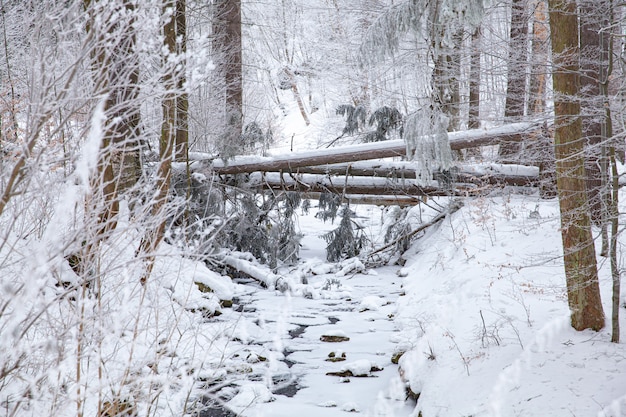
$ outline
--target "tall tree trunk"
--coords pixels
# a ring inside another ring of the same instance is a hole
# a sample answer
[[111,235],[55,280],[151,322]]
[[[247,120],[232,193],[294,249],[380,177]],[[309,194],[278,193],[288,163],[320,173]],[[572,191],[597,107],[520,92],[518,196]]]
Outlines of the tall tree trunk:
[[[187,146],[186,142],[179,143],[180,138],[186,139],[187,132],[186,95],[183,89],[183,84],[185,77],[185,61],[181,66],[179,59],[184,59],[180,55],[184,49],[185,35],[185,0],[165,0],[163,7],[164,12],[174,9],[164,26],[164,45],[169,56],[176,56],[178,59],[170,59],[166,56],[163,60],[164,66],[163,82],[166,92],[162,102],[163,116],[159,146],[160,161],[156,176],[156,191],[151,210],[152,217],[157,223],[156,227],[149,229],[143,238],[137,251],[138,255],[145,256],[146,268],[140,282],[145,284],[153,268],[156,250],[163,238],[167,219],[166,206],[171,180],[172,161],[177,157],[187,158]],[[185,104],[184,113],[180,108],[181,101]]]
[[[472,35],[471,44],[470,66],[469,81],[469,100],[468,123],[468,129],[476,129],[480,128],[480,77],[481,61],[480,45],[481,31],[479,26]],[[481,158],[480,146],[476,148],[471,148],[466,151],[466,156],[470,157]]]
[[[528,27],[528,20],[526,10],[526,6],[527,0],[513,0],[512,5],[508,61],[507,90],[505,105],[505,121],[509,123],[521,120],[524,116],[526,104],[526,82]],[[505,160],[513,158],[518,159],[521,148],[521,143],[515,142],[503,142],[499,148],[499,158]]]
[[225,83],[225,119],[226,139],[239,143],[241,139],[243,116],[243,87],[242,54],[241,11],[241,0],[215,0],[213,23],[214,50],[220,57],[217,62],[216,71]]
[[[530,69],[528,114],[544,118],[546,110],[546,96],[549,62],[549,26],[546,0],[531,0],[534,9],[532,27]],[[535,141],[529,142],[529,146],[534,149],[526,154],[536,162],[540,169],[541,182],[540,193],[541,198],[553,198],[557,196],[556,183],[554,147],[552,141],[552,136],[546,124],[543,134],[537,136]]]
[[[581,93],[582,129],[586,144],[585,151],[585,166],[587,177],[587,191],[590,204],[591,221],[597,225],[603,225],[604,230],[606,230],[603,213],[607,212],[603,205],[602,190],[607,188],[608,166],[606,159],[606,155],[602,155],[601,149],[603,148],[602,127],[604,111],[600,94],[600,73],[607,65],[603,62],[607,59],[600,33],[602,29],[602,15],[606,12],[603,1],[583,0],[579,2],[580,8],[580,41]],[[603,246],[607,245],[606,233],[603,233]]]
[[561,230],[563,243],[565,271],[569,306],[571,313],[571,324],[577,330],[589,329],[600,330],[605,323],[600,296],[594,244],[589,215],[589,206],[586,192],[582,132],[579,95],[580,77],[578,59],[578,20],[576,4],[574,0],[549,0],[549,12],[553,59],[553,79],[555,115],[555,146],[557,185],[561,215]]
[[138,101],[139,87],[139,65],[136,50],[135,3],[130,0],[123,0],[112,5],[107,2],[96,0],[83,0],[90,17],[87,26],[87,32],[93,32],[92,64],[96,94],[107,96],[104,107],[105,117],[105,130],[99,164],[99,178],[96,178],[93,186],[96,195],[95,202],[98,206],[99,217],[102,232],[115,228],[116,224],[115,218],[119,210],[119,195],[136,184],[141,174],[139,153],[140,147],[140,105]]
[[[463,31],[462,29],[453,34],[453,40],[455,47],[450,47],[441,43],[433,46],[434,54],[433,60],[434,64],[432,76],[432,102],[437,112],[441,112],[447,117],[448,121],[447,131],[452,132],[459,131],[461,123],[460,100],[460,85],[459,81],[461,73],[460,58],[460,53],[462,42]],[[462,151],[453,151],[453,157],[460,160],[464,158]]]
[[481,67],[480,62],[481,57],[480,50],[480,45],[481,31],[479,26],[472,35],[471,48],[469,83],[469,106],[468,129],[478,129],[480,126],[480,71]]
[[[430,18],[432,23],[431,34],[434,67],[432,75],[432,101],[449,119],[447,131],[451,132],[460,130],[460,87],[461,65],[460,52],[462,48],[464,30],[461,28],[451,35],[453,46],[447,44],[443,41],[446,28],[441,19],[442,12],[439,2],[435,2],[430,12]],[[462,157],[459,153],[457,156]]]
[[613,69],[613,54],[614,48],[612,31],[606,28],[614,28],[614,12],[612,0],[605,0],[601,2],[602,7],[601,20],[600,49],[603,54],[599,80],[599,93],[602,100],[603,115],[601,125],[601,135],[604,148],[608,157],[607,165],[609,166],[607,176],[611,181],[607,180],[607,187],[604,192],[604,198],[608,220],[611,226],[609,248],[608,252],[610,263],[612,279],[612,312],[611,316],[612,328],[611,341],[618,344],[620,340],[619,314],[620,308],[621,284],[621,275],[618,263],[619,207],[619,176],[617,164],[617,155],[613,130],[609,93],[609,83]]
[[[176,88],[175,107],[176,111],[174,160],[180,162],[184,162],[188,161],[188,119],[189,97],[188,93],[185,89],[186,77],[186,59],[187,45],[186,22],[186,0],[175,0],[174,33],[174,43],[172,46],[172,40],[168,41],[167,36],[165,41],[170,51],[176,51],[178,58],[177,62],[181,63],[180,68],[176,73]],[[171,34],[171,29],[164,29]]]
[[619,191],[619,176],[618,172],[615,152],[615,148],[611,146],[609,156],[612,178],[612,190],[610,212],[611,234],[609,254],[612,279],[612,327],[611,342],[619,344],[620,336],[619,314],[620,308],[621,284],[621,274],[618,264],[617,253],[618,249],[619,219],[618,201]]
[[442,45],[434,48],[435,50],[433,77],[433,90],[434,100],[441,110],[449,119],[448,131],[459,131],[461,122],[460,115],[460,52],[463,32],[462,30],[454,34],[453,40],[456,47],[452,48]]
[[531,54],[529,114],[537,115],[541,115],[546,111],[546,106],[545,102],[548,67],[549,44],[548,21],[546,0],[535,0],[532,27],[532,33]]

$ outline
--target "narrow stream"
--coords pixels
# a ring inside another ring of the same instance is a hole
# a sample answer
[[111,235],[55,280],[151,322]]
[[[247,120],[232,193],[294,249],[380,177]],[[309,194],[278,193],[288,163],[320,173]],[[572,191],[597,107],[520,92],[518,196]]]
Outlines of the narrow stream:
[[[271,377],[271,391],[273,398],[269,401],[256,403],[241,411],[241,416],[262,416],[275,417],[297,415],[303,417],[343,415],[342,407],[347,409],[353,406],[363,411],[375,406],[378,397],[388,391],[392,380],[398,380],[397,365],[390,363],[395,346],[392,340],[395,330],[393,320],[396,300],[400,292],[400,281],[395,274],[395,268],[387,267],[368,275],[359,274],[340,278],[341,286],[336,293],[316,293],[315,297],[288,296],[264,289],[253,290],[248,297],[241,297],[232,310],[251,322],[263,324],[267,332],[284,332],[272,342],[264,345],[265,349],[279,352],[273,366],[270,362],[268,376],[255,378],[259,383]],[[357,377],[351,375],[343,369],[346,365],[355,362],[371,361],[372,369],[381,370]],[[197,417],[230,417],[236,415],[213,403],[208,410]],[[311,277],[310,284],[314,287],[321,288],[320,282],[339,279],[332,275]],[[294,411],[294,406],[302,410],[303,414]],[[334,341],[325,343],[322,339]]]

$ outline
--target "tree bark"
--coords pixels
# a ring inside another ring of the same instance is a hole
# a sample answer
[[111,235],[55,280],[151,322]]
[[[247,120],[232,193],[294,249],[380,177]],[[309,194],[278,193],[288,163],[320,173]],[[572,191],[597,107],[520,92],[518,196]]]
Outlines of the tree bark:
[[176,71],[176,89],[175,106],[176,112],[175,117],[176,121],[175,125],[176,129],[175,134],[174,161],[183,162],[188,161],[188,119],[189,97],[188,93],[185,89],[186,77],[186,59],[187,45],[186,22],[186,0],[175,0],[175,13],[173,21],[175,27],[173,39],[165,39],[170,51],[175,51],[178,55],[177,62],[180,62],[180,69]]
[[[136,184],[141,174],[139,153],[140,149],[140,105],[138,101],[139,87],[139,65],[136,50],[135,3],[129,0],[123,0],[115,5],[119,10],[105,9],[110,5],[98,6],[98,0],[84,0],[84,4],[90,16],[87,26],[87,32],[93,32],[92,65],[96,95],[106,95],[104,110],[106,117],[104,134],[99,164],[99,178],[94,179],[93,188],[97,196],[94,201],[99,212],[98,218],[103,232],[114,229],[116,225],[115,218],[119,210],[119,195]],[[123,18],[112,18],[117,10]]]
[[242,54],[241,9],[241,0],[216,0],[214,6],[213,34],[214,38],[214,53],[218,55],[216,72],[225,82],[225,118],[227,140],[241,141],[243,119],[243,87]]
[[459,83],[460,73],[460,57],[459,52],[461,47],[463,31],[461,30],[453,35],[454,48],[439,45],[435,46],[434,66],[432,78],[433,88],[433,101],[439,108],[449,119],[448,131],[452,132],[460,130],[460,87]]
[[[160,160],[156,175],[156,192],[152,204],[151,212],[153,220],[157,222],[155,227],[149,228],[141,241],[136,253],[141,256],[145,256],[146,268],[140,280],[141,284],[145,284],[152,271],[154,263],[156,249],[163,239],[167,220],[166,207],[172,173],[172,162],[176,155],[179,137],[185,137],[186,131],[179,135],[179,131],[181,130],[179,104],[181,93],[181,77],[184,81],[185,68],[177,63],[177,59],[171,60],[166,56],[163,60],[164,66],[163,81],[166,92],[162,102],[163,116],[159,146],[159,152]],[[180,22],[185,20],[179,15],[185,13],[185,0],[171,0],[165,2],[163,6],[164,12],[173,8],[173,12],[164,25],[164,46],[168,55],[178,55],[181,49],[180,45],[177,45],[177,37],[181,33]],[[184,147],[178,150],[186,152],[186,142]],[[186,122],[186,111],[183,120]],[[184,35],[184,22],[182,30]]]
[[[527,60],[528,22],[525,7],[528,0],[513,0],[512,4],[508,64],[507,89],[505,105],[505,122],[510,123],[515,121],[519,121],[524,117],[526,102],[526,74]],[[519,158],[521,149],[521,143],[517,142],[504,142],[500,145],[499,152],[500,159]]]
[[555,114],[555,146],[557,185],[561,215],[561,229],[564,253],[564,262],[569,306],[571,313],[571,325],[577,330],[591,329],[598,330],[604,327],[605,320],[600,297],[595,251],[589,215],[589,206],[585,187],[584,150],[579,99],[580,77],[578,59],[578,25],[576,3],[571,0],[549,0],[549,12],[553,59],[553,78]]
[[531,64],[530,73],[530,87],[529,114],[538,115],[542,115],[546,109],[545,99],[546,93],[547,74],[549,65],[548,61],[549,49],[549,38],[547,9],[546,0],[535,0],[532,28],[531,56],[530,60]]
[[470,63],[469,88],[469,104],[468,125],[468,129],[476,129],[480,128],[480,71],[481,67],[480,63],[481,57],[480,49],[479,45],[481,36],[481,31],[479,26],[472,35]]
[[389,181],[379,178],[370,178],[365,181],[352,181],[346,177],[329,177],[325,175],[302,175],[294,176],[272,173],[264,175],[253,175],[247,185],[259,189],[300,192],[308,193],[325,192],[342,195],[353,195],[358,194],[362,195],[411,196],[458,196],[465,197],[479,194],[485,189],[469,185],[457,188],[445,186],[440,187],[434,186],[417,186],[414,181],[399,182]]
[[619,220],[618,200],[619,190],[619,178],[614,147],[611,147],[609,155],[612,177],[612,190],[610,212],[611,233],[609,255],[612,279],[612,327],[611,342],[619,344],[620,338],[619,314],[620,308],[621,286],[621,275],[618,263],[617,254],[618,250]]
[[[472,35],[471,44],[470,66],[469,83],[469,101],[468,124],[468,129],[476,129],[480,128],[480,87],[481,53],[480,48],[481,30],[479,26]],[[469,148],[466,152],[466,157],[473,157],[480,160],[481,156],[481,152],[480,148]]]
[[[531,44],[529,92],[528,115],[544,117],[546,110],[546,88],[548,68],[550,67],[549,58],[549,26],[546,0],[531,0],[534,11],[532,15],[532,31]],[[546,127],[544,134],[538,136],[534,149],[534,159],[539,160],[540,174],[543,180],[540,192],[541,198],[553,198],[557,196],[556,183],[554,147],[552,141],[552,135]]]
[[[337,176],[344,175],[350,177],[368,177],[400,181],[406,179],[416,179],[416,173],[415,169],[404,166],[379,166],[365,167],[362,165],[354,166],[351,164],[329,164],[331,165],[308,166],[295,169],[294,174],[308,174]],[[454,174],[454,182],[481,185],[501,185],[524,186],[538,186],[540,177],[532,175],[518,175],[493,173],[487,174],[481,174],[469,171],[461,171]],[[261,172],[284,172],[288,175],[289,171],[277,169],[268,169]],[[434,181],[443,174],[436,172],[433,177]]]
[[603,189],[607,188],[608,165],[601,151],[603,147],[602,127],[604,112],[600,90],[600,84],[601,72],[606,66],[607,55],[604,49],[608,47],[608,40],[605,36],[601,37],[602,23],[602,14],[609,11],[604,8],[606,2],[595,0],[591,2],[587,0],[581,0],[580,5],[580,54],[581,76],[581,106],[583,135],[586,139],[585,156],[585,166],[587,177],[587,190],[591,211],[591,220],[596,225],[605,225],[604,216],[606,209],[603,205]]

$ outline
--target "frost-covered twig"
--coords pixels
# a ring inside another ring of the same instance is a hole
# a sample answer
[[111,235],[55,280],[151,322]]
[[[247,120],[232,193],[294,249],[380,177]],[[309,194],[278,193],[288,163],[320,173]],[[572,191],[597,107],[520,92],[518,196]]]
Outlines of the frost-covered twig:
[[393,247],[403,240],[412,238],[416,234],[432,226],[442,220],[448,215],[453,213],[459,210],[463,206],[463,202],[459,200],[454,200],[448,207],[445,211],[441,212],[430,221],[421,225],[417,228],[408,233],[398,237],[391,242],[376,250],[368,254],[368,258],[373,256],[388,249]]

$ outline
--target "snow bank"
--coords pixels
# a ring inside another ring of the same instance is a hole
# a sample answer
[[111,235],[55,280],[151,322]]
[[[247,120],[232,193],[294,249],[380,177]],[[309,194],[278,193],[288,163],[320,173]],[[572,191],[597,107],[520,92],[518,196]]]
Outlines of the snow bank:
[[241,387],[237,395],[228,402],[228,406],[239,413],[244,411],[254,404],[260,402],[271,402],[275,400],[270,390],[264,384],[256,383],[249,383],[251,384],[246,384]]
[[351,371],[352,375],[357,377],[362,376],[368,376],[373,369],[380,369],[377,364],[369,360],[365,359],[360,359],[362,360],[357,360],[346,364],[341,367],[341,371]]
[[378,296],[365,296],[361,301],[359,307],[359,311],[364,311],[371,310],[376,311],[388,302],[383,298]]
[[[626,392],[626,354],[626,345],[610,343],[610,328],[595,332],[576,332],[570,328],[562,256],[558,202],[518,196],[474,200],[442,223],[435,232],[428,233],[414,244],[405,267],[400,271],[406,295],[400,299],[395,323],[401,332],[393,337],[407,351],[400,360],[404,381],[419,397],[414,415],[420,412],[424,415],[523,416],[614,415],[613,407]],[[610,311],[610,273],[608,263],[599,258],[601,286],[606,313]],[[626,324],[622,317],[622,329]]]

